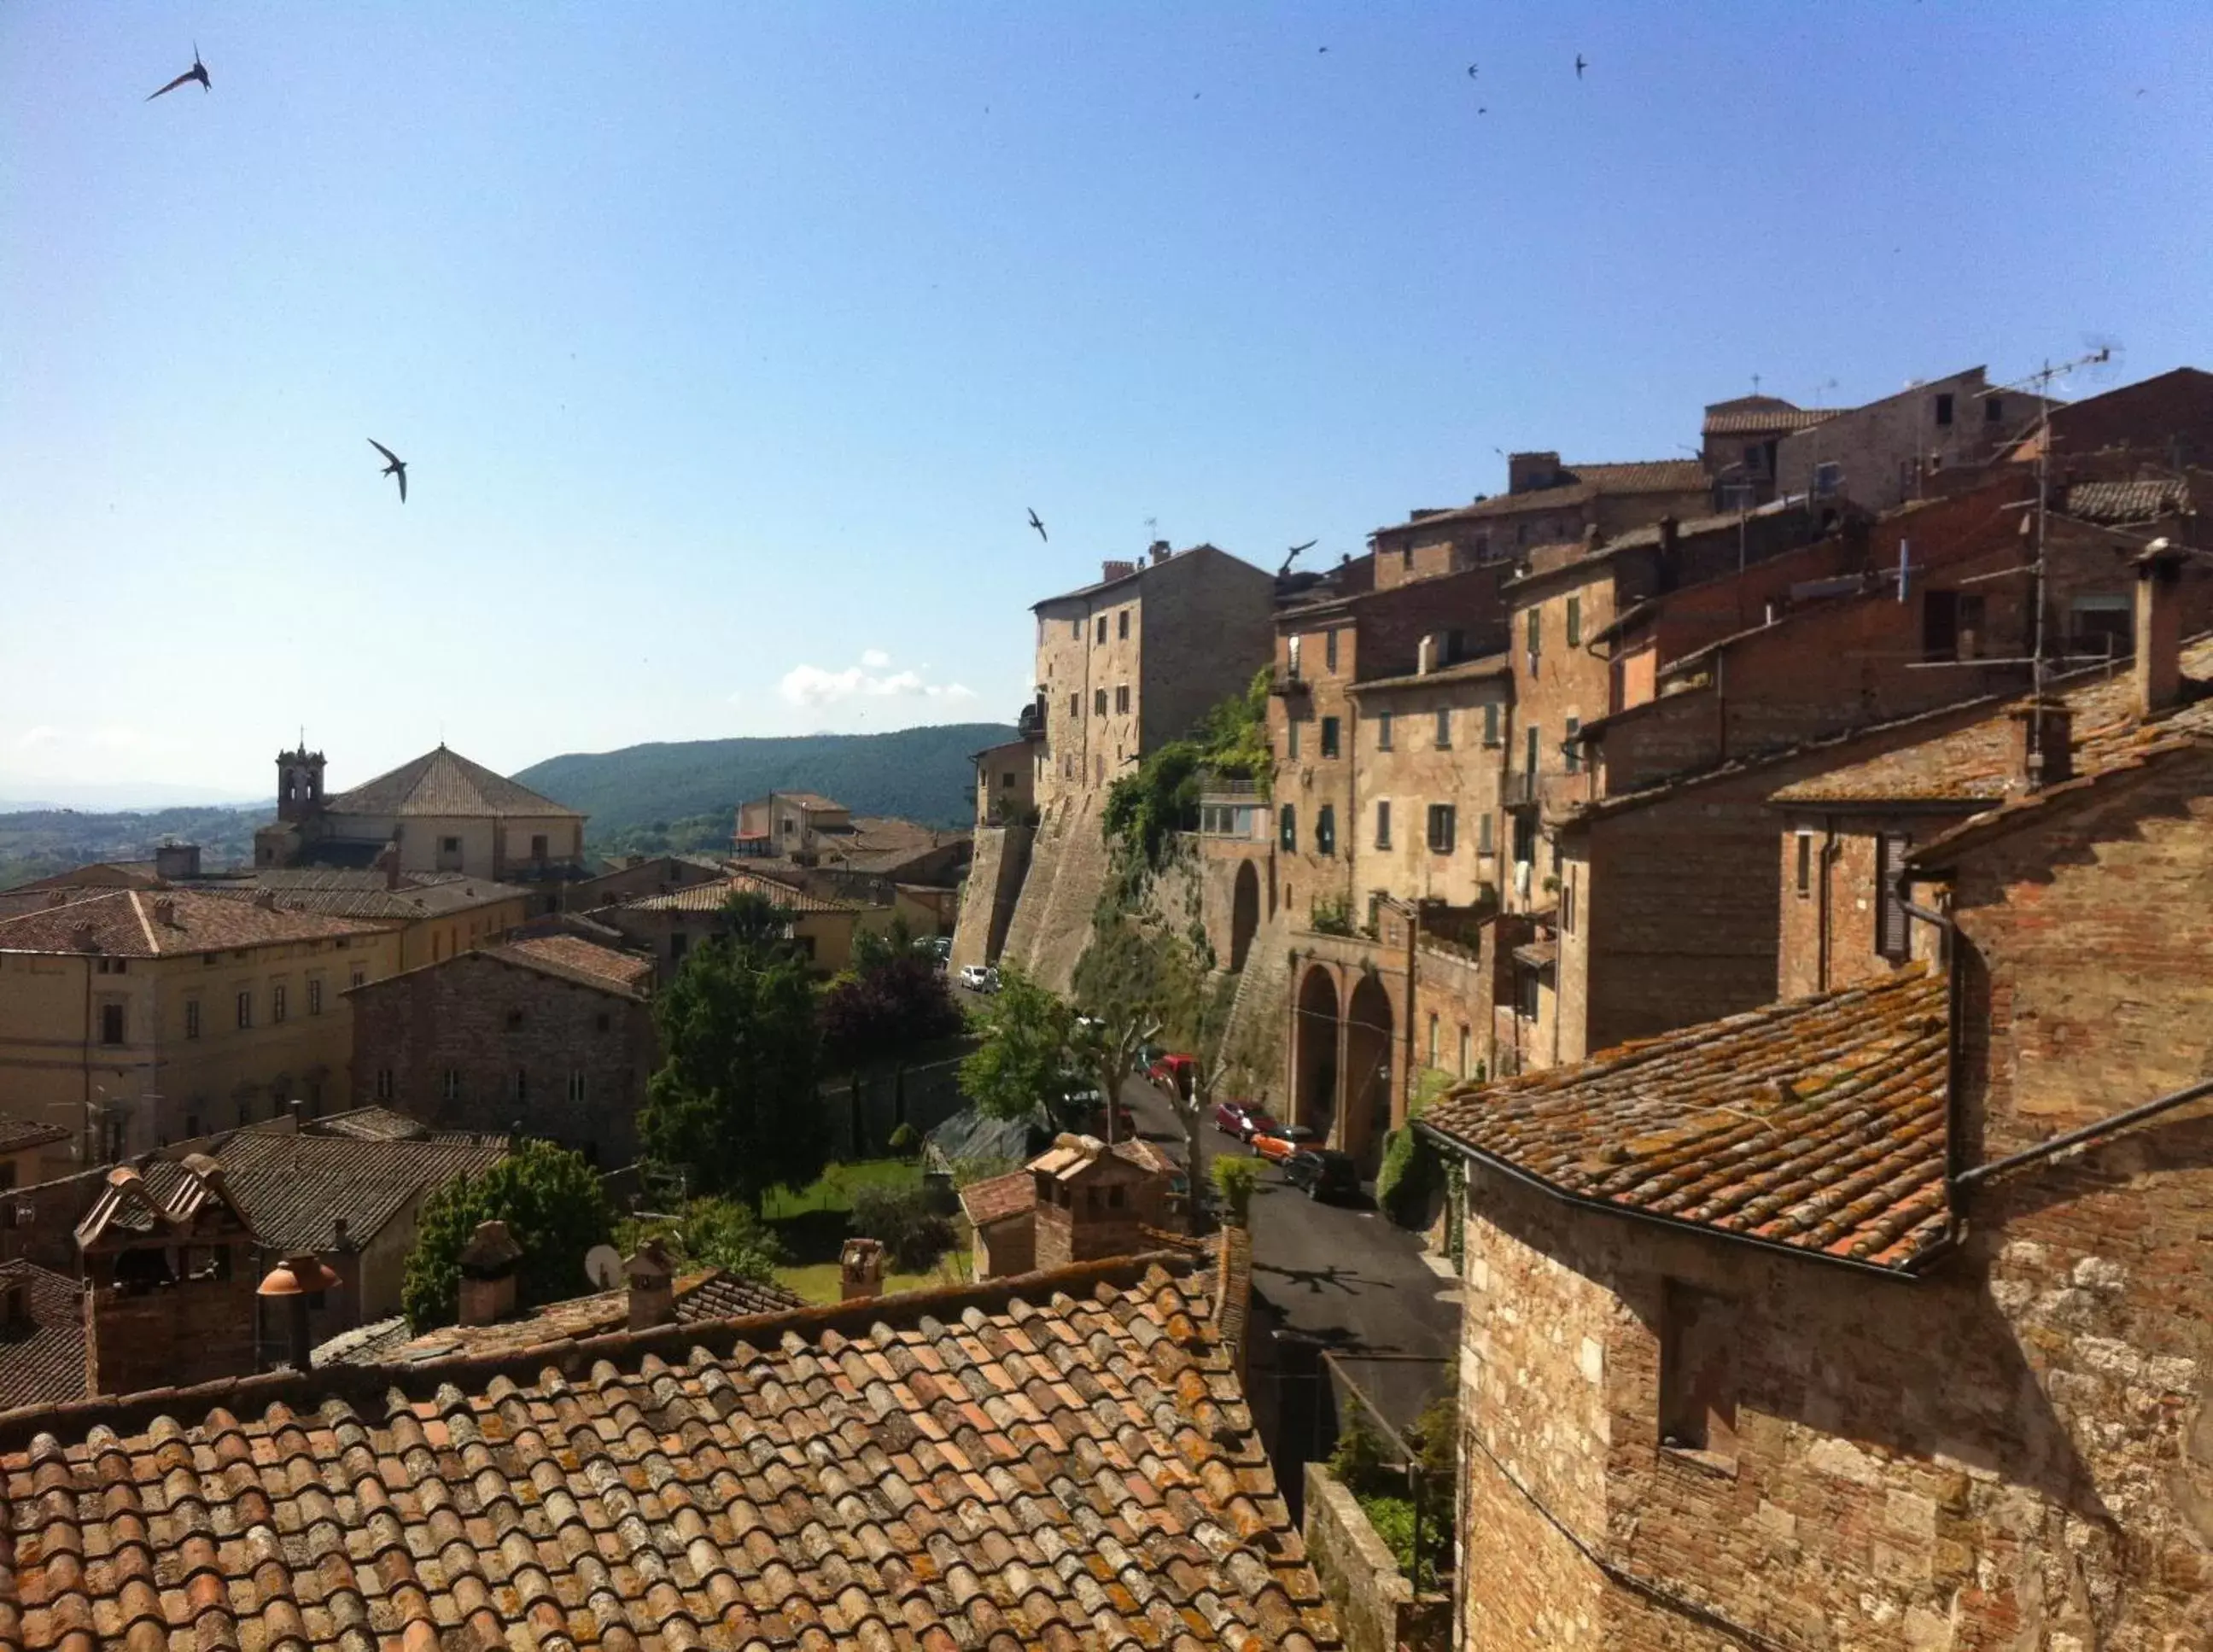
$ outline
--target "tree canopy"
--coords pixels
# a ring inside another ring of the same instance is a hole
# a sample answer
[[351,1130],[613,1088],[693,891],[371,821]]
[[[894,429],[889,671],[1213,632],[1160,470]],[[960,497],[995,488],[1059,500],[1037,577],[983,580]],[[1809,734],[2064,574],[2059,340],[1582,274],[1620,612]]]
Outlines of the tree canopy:
[[1069,1074],[1075,1024],[1071,1007],[1014,965],[1001,963],[1001,989],[983,1014],[983,1040],[961,1064],[962,1091],[987,1115],[1003,1119],[1026,1119],[1039,1106],[1058,1098]]
[[686,1263],[718,1268],[735,1277],[766,1282],[784,1257],[777,1238],[745,1204],[725,1198],[692,1198],[673,1217],[625,1221],[619,1226],[618,1242],[626,1256],[649,1240],[658,1240],[674,1258]]
[[730,931],[690,952],[680,973],[654,1003],[665,1064],[650,1079],[638,1126],[649,1158],[688,1170],[694,1194],[730,1194],[758,1210],[761,1195],[769,1186],[801,1186],[814,1179],[827,1160],[827,1141],[816,1091],[820,1039],[813,991],[802,961],[783,944],[783,917],[759,896],[740,896],[729,905]]
[[1192,825],[1203,783],[1209,775],[1255,781],[1265,796],[1272,775],[1272,752],[1267,731],[1266,711],[1272,668],[1262,668],[1246,689],[1214,705],[1186,738],[1163,744],[1144,756],[1135,770],[1111,784],[1102,820],[1105,832],[1149,867],[1160,866],[1170,833]]
[[596,1173],[581,1155],[544,1141],[526,1141],[507,1157],[483,1172],[445,1183],[426,1198],[418,1216],[416,1241],[404,1265],[401,1307],[418,1332],[453,1322],[457,1318],[460,1255],[480,1222],[502,1220],[523,1253],[517,1277],[519,1306],[528,1307],[580,1294],[590,1288],[583,1270],[584,1256],[593,1246],[609,1241],[613,1217]]
[[855,968],[834,979],[821,1000],[821,1021],[826,1058],[839,1069],[859,1067],[875,1061],[894,1059],[930,1042],[961,1033],[966,1023],[932,956],[915,951],[904,924],[894,923],[889,934],[881,936],[865,932],[855,941]]

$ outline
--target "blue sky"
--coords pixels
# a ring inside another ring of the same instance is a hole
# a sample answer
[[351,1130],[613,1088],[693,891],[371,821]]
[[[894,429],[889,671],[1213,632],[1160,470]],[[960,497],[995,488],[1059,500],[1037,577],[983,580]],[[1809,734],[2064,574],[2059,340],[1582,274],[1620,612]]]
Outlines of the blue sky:
[[[1749,391],[1850,402],[1978,362],[2004,380],[2110,339],[2118,369],[2073,394],[2212,357],[2213,9],[2047,4],[1657,5],[100,5],[11,0],[0,13],[0,797],[101,781],[266,793],[271,754],[302,726],[349,784],[444,739],[497,768],[636,741],[1010,718],[1027,687],[1031,604],[1159,533],[1273,563],[1296,539],[1332,561],[1378,525],[1502,485],[1501,448],[1553,447],[1585,460],[1667,456],[1695,440],[1701,403]],[[143,96],[189,64],[196,37],[214,87]],[[404,508],[365,437],[411,460]]]

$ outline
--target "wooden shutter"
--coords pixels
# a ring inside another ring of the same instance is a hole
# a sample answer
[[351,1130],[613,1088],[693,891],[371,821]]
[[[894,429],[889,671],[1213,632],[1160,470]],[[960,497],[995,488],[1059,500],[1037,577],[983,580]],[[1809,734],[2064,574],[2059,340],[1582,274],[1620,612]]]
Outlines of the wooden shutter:
[[1911,846],[1911,838],[1904,832],[1885,831],[1879,840],[1877,863],[1877,904],[1878,917],[1877,949],[1881,955],[1893,961],[1902,961],[1910,952],[1909,919],[1897,885]]

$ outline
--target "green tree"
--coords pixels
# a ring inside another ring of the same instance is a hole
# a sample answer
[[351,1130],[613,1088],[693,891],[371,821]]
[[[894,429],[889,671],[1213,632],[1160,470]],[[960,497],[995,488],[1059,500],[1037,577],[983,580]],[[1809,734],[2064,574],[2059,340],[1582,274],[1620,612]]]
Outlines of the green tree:
[[590,1289],[583,1270],[584,1256],[592,1247],[609,1241],[613,1217],[596,1173],[581,1155],[543,1141],[528,1141],[485,1171],[445,1183],[425,1199],[417,1220],[417,1240],[403,1266],[402,1308],[417,1332],[450,1323],[457,1317],[460,1255],[480,1222],[502,1220],[523,1253],[517,1279],[519,1302],[526,1307],[563,1299]]
[[1234,1156],[1216,1159],[1211,1167],[1214,1182],[1222,1198],[1230,1224],[1242,1228],[1250,1225],[1251,1205],[1259,1179],[1260,1161],[1252,1157]]
[[1074,1027],[1074,1013],[1065,1003],[1013,965],[1001,965],[1001,990],[982,1015],[983,1037],[978,1047],[961,1064],[962,1091],[988,1116],[1003,1119],[1024,1119],[1062,1091],[1070,1065]]
[[747,1205],[734,1200],[718,1197],[691,1199],[677,1216],[624,1221],[619,1227],[615,1241],[627,1257],[649,1240],[658,1240],[677,1260],[698,1266],[718,1268],[735,1277],[765,1282],[785,1258],[775,1235]]
[[782,946],[781,924],[770,935],[768,902],[743,895],[731,903],[734,934],[716,937],[688,954],[676,979],[655,1000],[655,1015],[666,1060],[651,1079],[639,1119],[640,1136],[650,1159],[689,1171],[693,1192],[735,1196],[757,1212],[766,1188],[804,1186],[819,1174],[827,1160],[827,1139],[816,1093],[820,1043],[814,996],[802,961]]

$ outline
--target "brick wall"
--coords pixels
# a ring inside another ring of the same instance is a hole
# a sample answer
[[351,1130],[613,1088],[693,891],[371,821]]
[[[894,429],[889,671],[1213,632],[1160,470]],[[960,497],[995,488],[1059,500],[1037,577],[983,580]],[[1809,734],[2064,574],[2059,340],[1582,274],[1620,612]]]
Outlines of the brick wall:
[[[1358,821],[1355,845],[1357,893],[1363,897],[1377,890],[1404,900],[1436,899],[1456,907],[1476,905],[1487,887],[1494,897],[1504,884],[1499,808],[1505,748],[1513,724],[1509,686],[1503,675],[1405,682],[1359,692],[1361,718],[1352,808]],[[1454,808],[1454,844],[1448,853],[1432,850],[1428,836],[1428,808],[1441,802]],[[1390,803],[1391,842],[1387,850],[1377,844],[1378,802]],[[1441,710],[1449,716],[1451,743],[1442,749],[1436,742],[1437,718]],[[1497,705],[1497,742],[1485,744],[1486,706]],[[1389,718],[1391,749],[1381,748],[1385,716]],[[1484,819],[1491,820],[1490,849],[1484,849]]]
[[[1779,494],[1809,493],[1818,465],[1832,461],[1841,466],[1844,496],[1869,509],[1884,510],[1920,496],[1930,478],[1984,460],[2003,442],[2017,439],[2034,415],[2036,399],[2018,392],[2004,393],[1999,421],[1988,421],[1984,405],[1986,379],[1980,367],[1926,382],[1893,396],[1838,413],[1818,425],[1783,437],[1778,444],[1775,476]],[[1939,424],[1937,399],[1948,395],[1952,404],[1950,423]]]
[[[1269,702],[1270,741],[1276,759],[1272,798],[1277,825],[1276,860],[1278,893],[1296,923],[1307,922],[1318,905],[1344,904],[1349,911],[1353,893],[1353,753],[1357,735],[1356,708],[1348,692],[1359,666],[1356,628],[1337,616],[1328,621],[1292,612],[1278,617],[1275,660],[1278,689]],[[1324,755],[1324,722],[1338,728],[1336,756]],[[1326,854],[1319,846],[1326,809],[1334,844]],[[1293,810],[1294,833],[1287,844],[1280,827],[1284,808]],[[1336,645],[1335,663],[1331,664],[1330,641]]]
[[1143,576],[1146,640],[1142,663],[1140,747],[1146,752],[1185,735],[1220,701],[1243,692],[1271,656],[1273,580],[1269,573],[1209,547],[1180,552]]
[[[437,966],[416,971],[350,995],[355,1019],[354,1104],[383,1103],[448,1128],[503,1132],[520,1121],[524,1132],[588,1152],[607,1169],[631,1162],[637,1152],[636,1114],[658,1057],[649,1009],[642,1003],[472,954]],[[379,1074],[392,1073],[391,1094],[378,1094]],[[572,1094],[571,1081],[581,1078],[582,1094]]]

